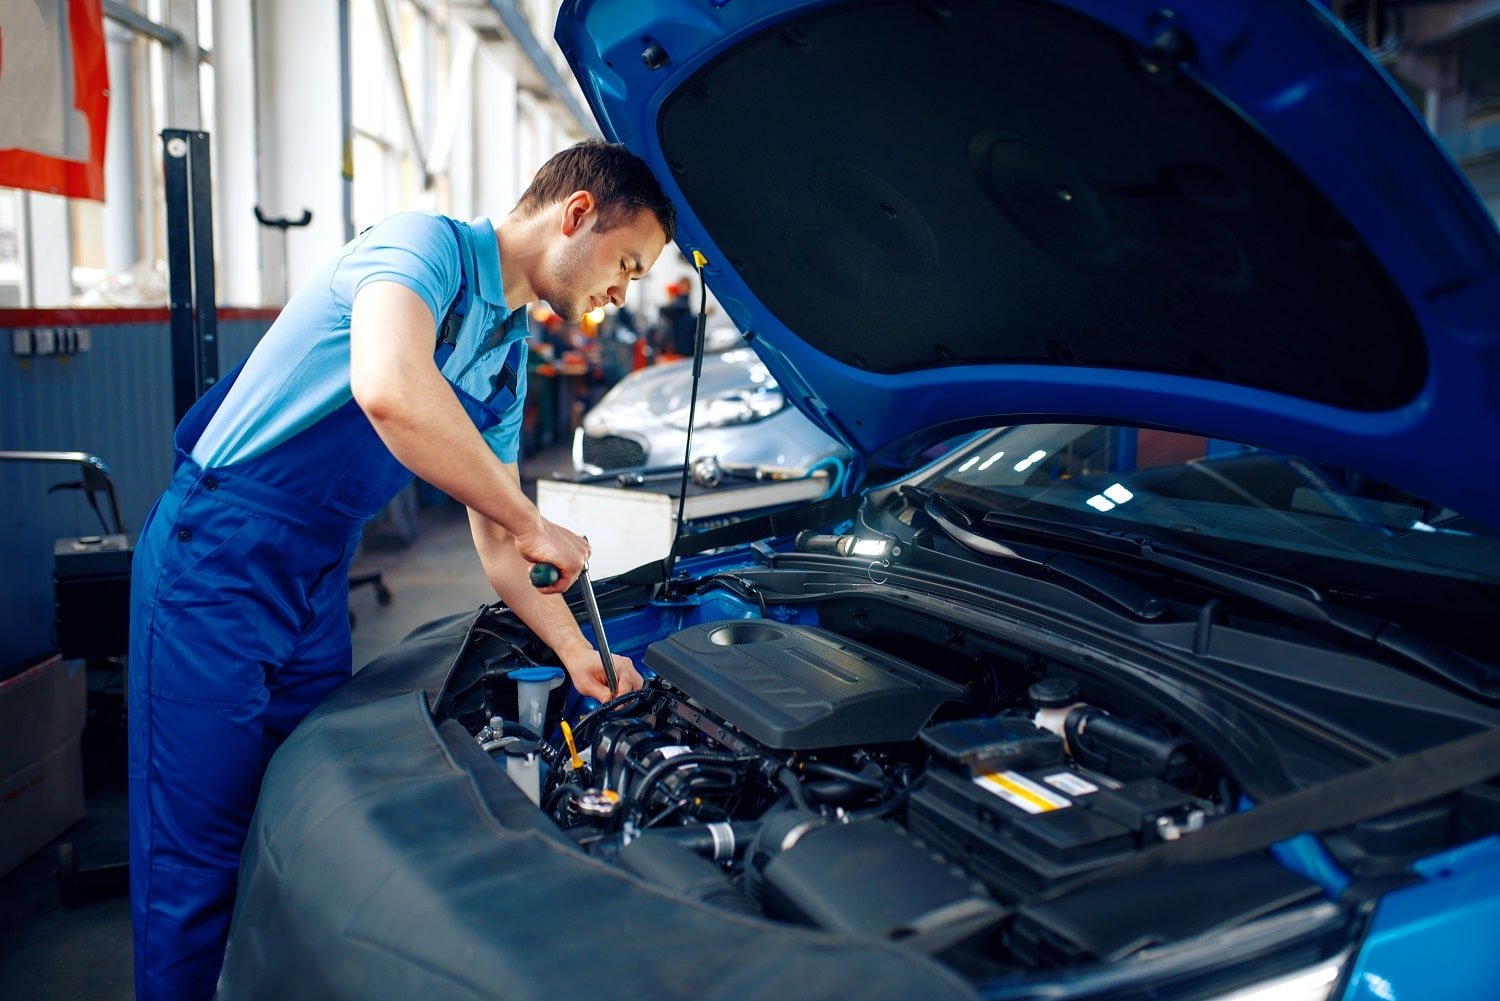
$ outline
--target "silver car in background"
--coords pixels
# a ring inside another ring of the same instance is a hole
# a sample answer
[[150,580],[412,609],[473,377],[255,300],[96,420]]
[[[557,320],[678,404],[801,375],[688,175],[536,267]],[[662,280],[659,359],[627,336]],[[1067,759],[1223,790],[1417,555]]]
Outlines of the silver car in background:
[[[693,459],[712,456],[723,463],[802,472],[825,460],[846,461],[848,453],[788,403],[778,384],[752,349],[739,347],[704,356],[693,437]],[[683,462],[692,386],[692,360],[684,359],[637,370],[620,381],[586,414],[574,438],[572,456],[576,472],[588,475],[609,471],[679,465]]]

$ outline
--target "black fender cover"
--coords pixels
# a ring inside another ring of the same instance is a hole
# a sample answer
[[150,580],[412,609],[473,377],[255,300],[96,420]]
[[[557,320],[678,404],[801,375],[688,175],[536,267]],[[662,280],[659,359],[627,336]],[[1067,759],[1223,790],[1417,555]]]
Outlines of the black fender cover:
[[504,775],[456,722],[436,720],[430,710],[478,615],[467,612],[422,626],[334,693],[294,731],[270,762],[241,860],[235,909],[218,996],[222,999],[540,999],[574,996],[725,999],[977,997],[953,970],[922,954],[873,938],[830,934],[723,911],[661,891],[578,850]]

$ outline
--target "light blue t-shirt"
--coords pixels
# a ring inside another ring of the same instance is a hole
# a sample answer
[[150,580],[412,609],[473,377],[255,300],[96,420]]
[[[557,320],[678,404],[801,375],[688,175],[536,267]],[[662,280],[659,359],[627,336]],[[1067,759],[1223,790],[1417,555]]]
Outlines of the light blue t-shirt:
[[192,457],[201,467],[222,467],[263,454],[350,401],[350,316],[356,293],[371,281],[396,281],[421,297],[431,311],[436,329],[459,291],[461,268],[466,276],[469,303],[455,348],[441,370],[448,381],[481,401],[490,397],[492,382],[516,340],[516,400],[484,437],[495,455],[507,464],[517,462],[526,378],[526,310],[511,311],[505,305],[497,241],[492,224],[487,219],[453,225],[437,214],[405,211],[362,232],[293,296],[246,362],[245,367],[193,449]]

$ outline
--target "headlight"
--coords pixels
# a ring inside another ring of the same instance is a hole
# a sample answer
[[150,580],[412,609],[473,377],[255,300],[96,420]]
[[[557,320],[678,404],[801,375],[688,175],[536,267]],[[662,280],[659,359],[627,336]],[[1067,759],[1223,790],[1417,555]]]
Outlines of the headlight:
[[[773,415],[786,407],[786,400],[780,389],[774,386],[760,386],[751,388],[736,388],[697,401],[695,426],[701,428],[713,428],[752,423]],[[684,429],[688,426],[688,407],[683,407],[666,415],[664,420],[673,427]]]
[[1345,954],[1297,971],[1272,978],[1216,997],[1213,1001],[1326,1001],[1337,984],[1343,963],[1348,958]]

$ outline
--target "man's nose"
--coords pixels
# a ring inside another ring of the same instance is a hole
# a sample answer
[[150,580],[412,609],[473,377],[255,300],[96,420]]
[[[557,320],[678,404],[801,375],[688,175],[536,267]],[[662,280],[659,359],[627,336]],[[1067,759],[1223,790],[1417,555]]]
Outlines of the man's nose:
[[612,286],[608,291],[608,296],[611,303],[617,308],[623,307],[628,293],[628,287],[624,286]]

